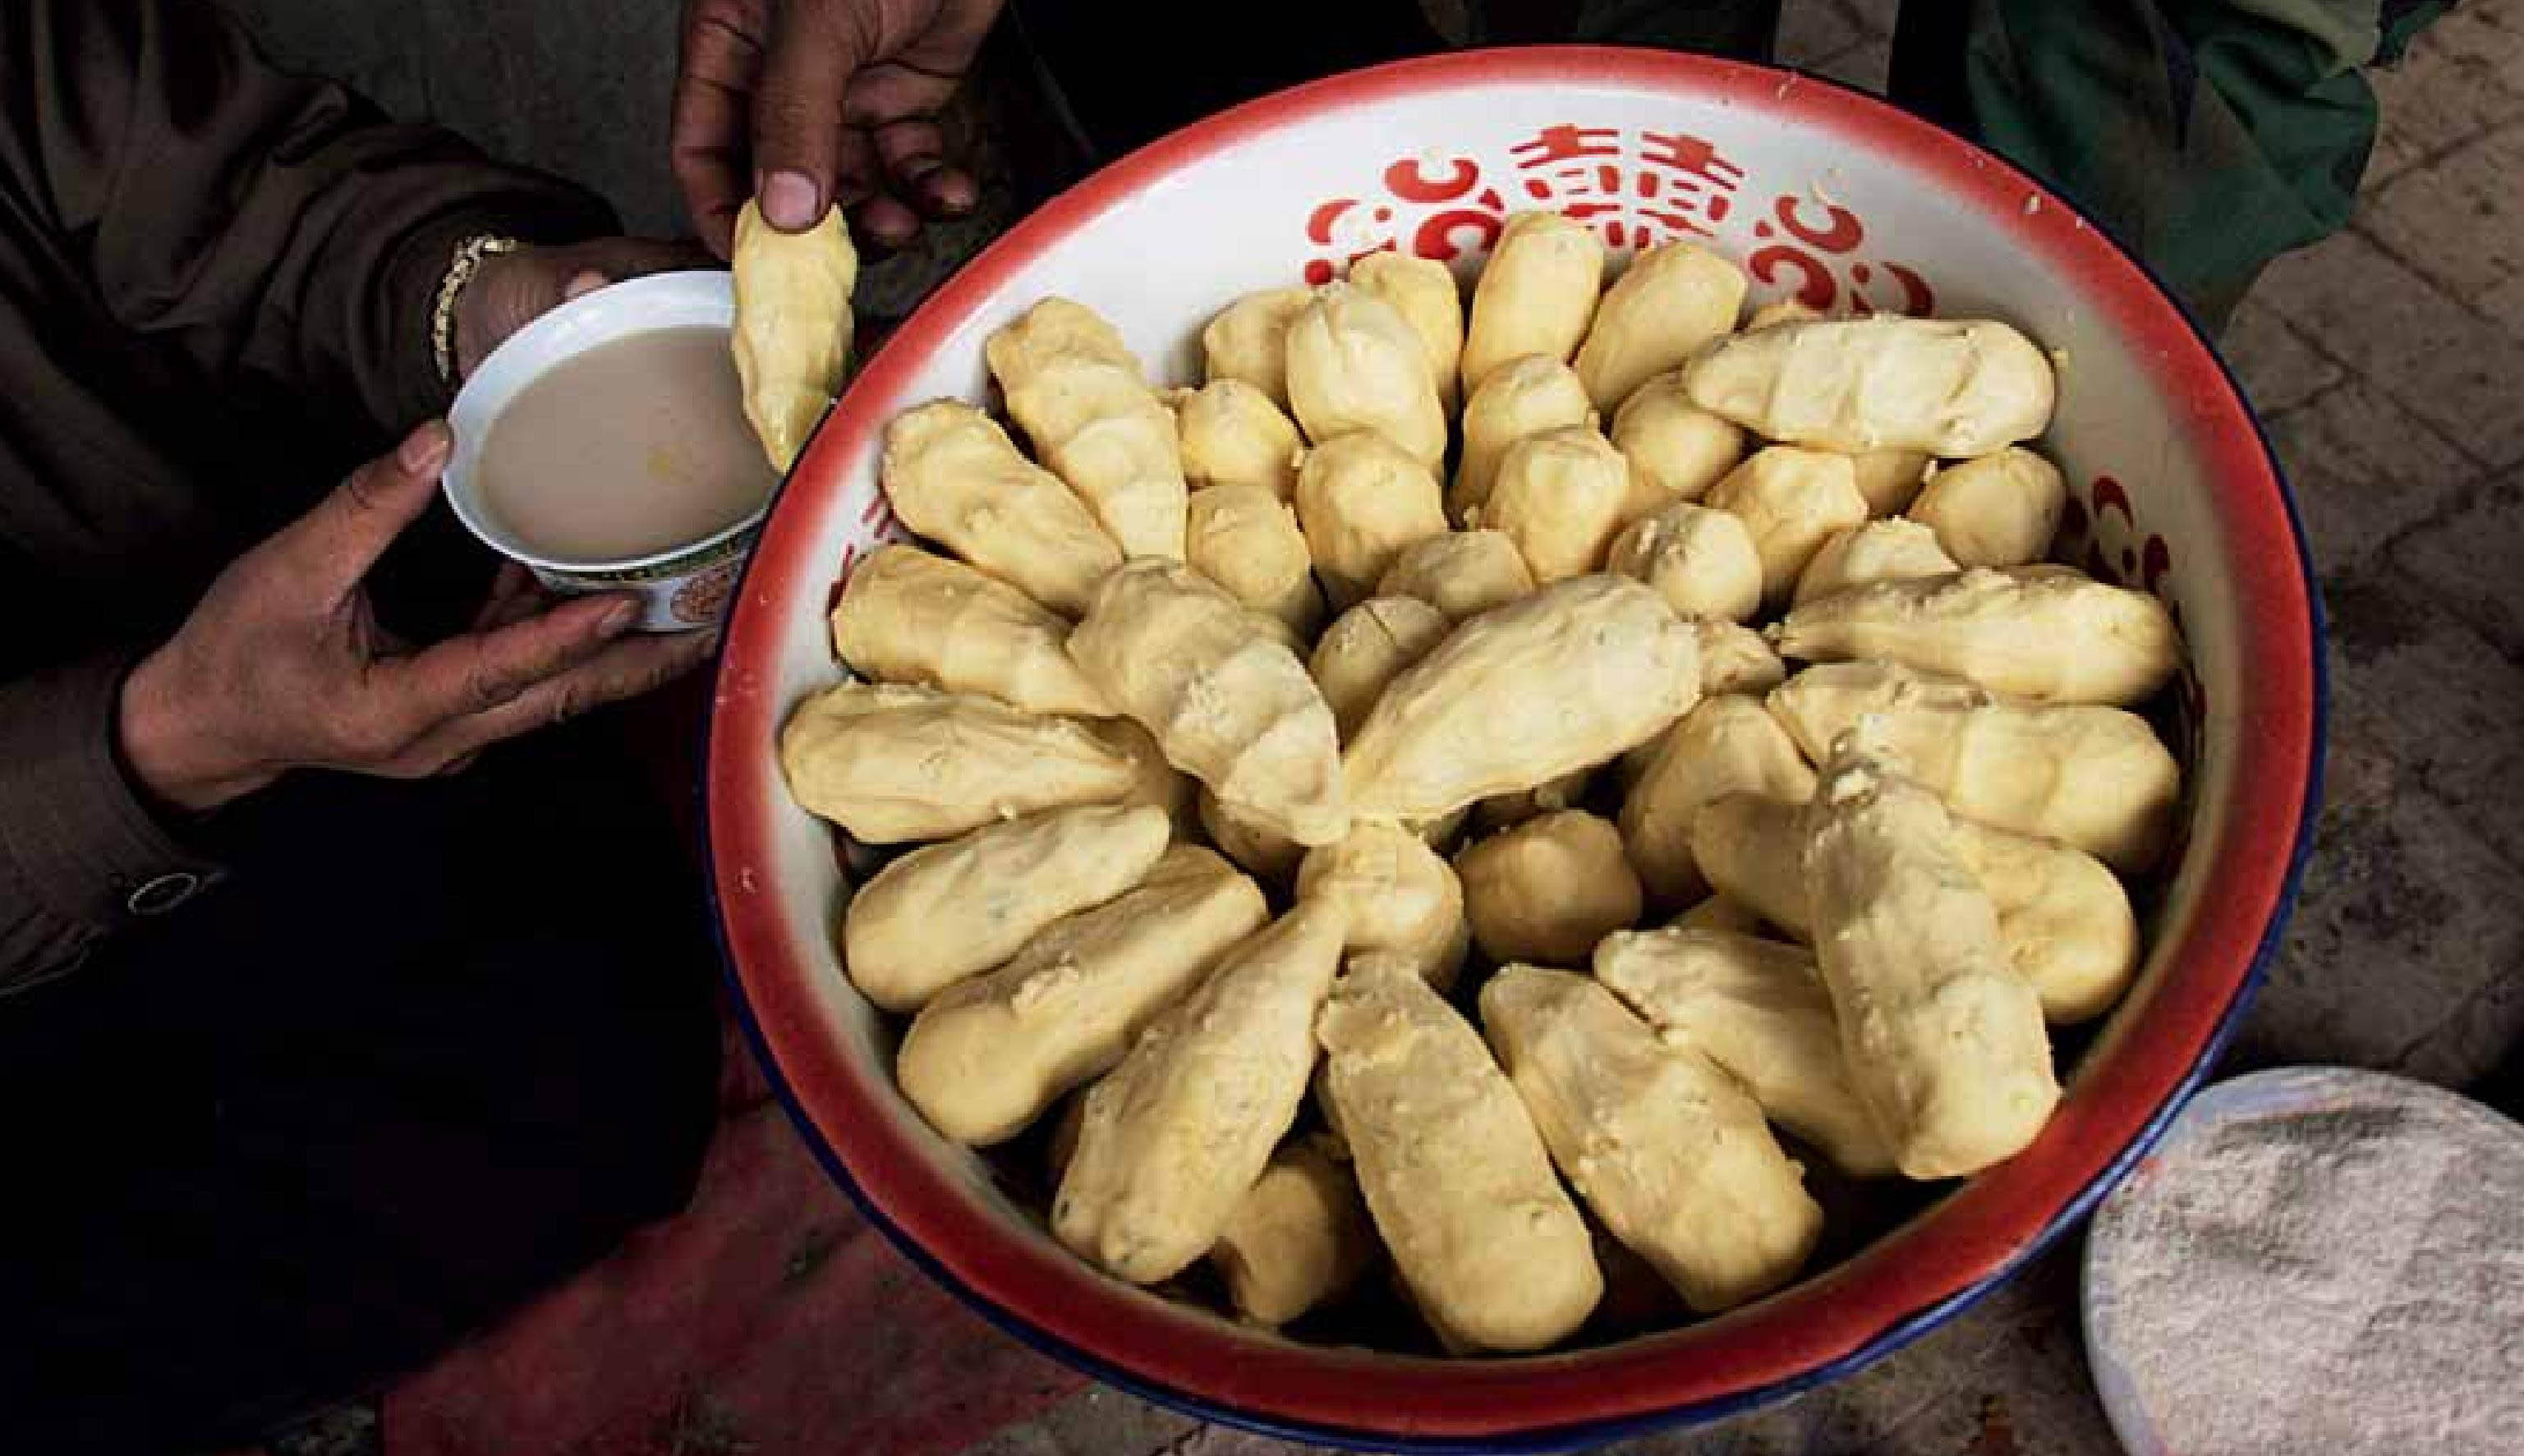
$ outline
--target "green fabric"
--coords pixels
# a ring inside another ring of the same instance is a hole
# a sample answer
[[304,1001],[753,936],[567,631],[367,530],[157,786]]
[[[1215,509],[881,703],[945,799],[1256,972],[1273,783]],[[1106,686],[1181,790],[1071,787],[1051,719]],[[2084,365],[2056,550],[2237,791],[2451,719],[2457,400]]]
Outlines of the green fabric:
[[[1973,0],[1966,68],[1969,114],[1982,141],[2086,208],[2143,257],[2207,324],[2218,327],[2270,260],[2329,235],[2347,223],[2376,129],[2377,105],[2359,68],[2376,60],[2387,39],[2381,6],[2365,0]],[[2400,40],[2433,15],[2401,16]]]
[[2427,25],[2452,9],[2458,0],[2403,0],[2385,5],[2386,18],[2382,27],[2383,34],[2376,58],[2377,64],[2394,65],[2401,60],[2408,45]]

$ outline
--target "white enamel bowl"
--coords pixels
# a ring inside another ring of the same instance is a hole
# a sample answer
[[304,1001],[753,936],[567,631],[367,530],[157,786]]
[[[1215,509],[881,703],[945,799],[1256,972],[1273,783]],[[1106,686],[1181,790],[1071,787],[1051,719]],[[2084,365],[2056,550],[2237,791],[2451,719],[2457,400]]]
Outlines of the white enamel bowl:
[[[1428,1449],[1570,1446],[1743,1409],[1852,1371],[1953,1314],[2080,1216],[2154,1137],[2213,1053],[2277,940],[2316,798],[2320,696],[2317,611],[2290,502],[2242,397],[2208,347],[2138,267],[2077,215],[2007,165],[1869,98],[1775,71],[1665,53],[1540,48],[1416,61],[1322,82],[1222,115],[1109,168],[1027,220],[946,285],[871,361],[792,476],[740,587],[717,688],[708,785],[715,885],[734,983],[798,1122],[838,1179],[913,1258],[1005,1329],[1122,1386],[1213,1418],[1343,1444]],[[1389,244],[1474,267],[1505,210],[1549,205],[1593,220],[1621,251],[1693,227],[1749,267],[1758,297],[2008,317],[2057,352],[2063,401],[2046,444],[2072,477],[2074,555],[2094,571],[2160,592],[2177,612],[2194,654],[2168,727],[2189,774],[2180,867],[2146,903],[2152,949],[2137,987],[2072,1065],[2062,1108],[2032,1149],[1950,1191],[1874,1244],[1758,1304],[1668,1334],[1535,1358],[1453,1361],[1299,1343],[1110,1282],[1061,1250],[980,1159],[945,1142],[899,1098],[889,1078],[892,1033],[843,977],[830,935],[846,873],[827,828],[790,802],[774,760],[775,732],[794,703],[837,676],[824,617],[840,578],[872,544],[898,533],[877,486],[881,429],[897,412],[938,395],[986,400],[985,337],[1039,299],[1059,294],[1099,310],[1166,380],[1194,377],[1198,326],[1240,292],[1331,276],[1351,255]]]

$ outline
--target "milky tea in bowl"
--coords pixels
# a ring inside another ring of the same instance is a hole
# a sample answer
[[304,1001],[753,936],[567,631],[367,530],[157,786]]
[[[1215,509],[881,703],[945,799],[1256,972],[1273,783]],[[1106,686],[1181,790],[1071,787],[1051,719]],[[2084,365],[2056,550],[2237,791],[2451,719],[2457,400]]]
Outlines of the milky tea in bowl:
[[746,419],[729,343],[733,305],[728,275],[714,270],[654,274],[599,289],[547,314],[503,343],[466,381],[448,416],[457,441],[443,483],[451,505],[473,533],[560,593],[627,591],[641,598],[641,628],[666,632],[715,624],[778,480]]

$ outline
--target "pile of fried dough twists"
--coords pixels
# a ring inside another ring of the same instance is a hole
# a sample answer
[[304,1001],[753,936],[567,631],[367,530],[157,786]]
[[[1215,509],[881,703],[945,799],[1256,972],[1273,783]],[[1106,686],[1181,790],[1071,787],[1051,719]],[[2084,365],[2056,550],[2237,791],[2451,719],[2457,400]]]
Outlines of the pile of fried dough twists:
[[2050,1031],[2106,1012],[2134,976],[2142,942],[2123,879],[2157,871],[2177,810],[2176,759],[2134,711],[2181,667],[2181,637],[2158,600],[2049,563],[2067,493],[2060,470],[2030,448],[2055,410],[2053,361],[2008,323],[1754,310],[1736,265],[1687,242],[1648,250],[1605,287],[1605,251],[1581,224],[1534,213],[1512,218],[1469,299],[1442,264],[1379,253],[1334,283],[1241,297],[1206,323],[1201,386],[1160,390],[1110,323],[1075,302],[1046,298],[990,338],[986,356],[1015,434],[971,403],[939,399],[890,422],[882,485],[920,545],[886,545],[856,565],[831,617],[846,679],[797,705],[778,750],[797,801],[870,847],[910,847],[858,889],[840,924],[840,964],[873,1003],[900,1016],[899,1090],[944,1138],[984,1148],[1053,1123],[1052,1235],[1119,1280],[1170,1286],[1205,1258],[1241,1317],[1277,1327],[1338,1298],[1380,1265],[1449,1351],[1538,1351],[1579,1332],[1623,1269],[1647,1270],[1702,1315],[1753,1300],[1796,1278],[1824,1228],[1804,1165],[1820,1157],[1848,1178],[1955,1179],[2023,1150],[2059,1101]]

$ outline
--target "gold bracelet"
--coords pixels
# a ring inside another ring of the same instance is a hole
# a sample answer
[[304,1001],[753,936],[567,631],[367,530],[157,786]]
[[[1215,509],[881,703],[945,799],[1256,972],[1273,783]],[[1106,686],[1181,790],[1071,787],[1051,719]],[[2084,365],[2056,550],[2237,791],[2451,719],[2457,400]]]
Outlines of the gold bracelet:
[[513,252],[520,244],[513,238],[491,234],[476,234],[465,238],[455,248],[449,267],[438,285],[431,315],[430,342],[433,360],[440,379],[451,386],[458,382],[455,344],[456,307],[462,292],[486,257]]

